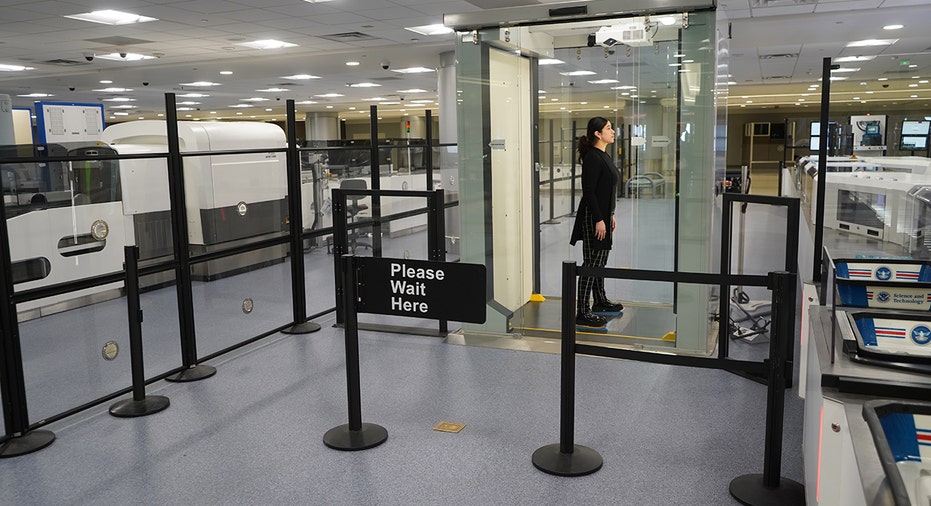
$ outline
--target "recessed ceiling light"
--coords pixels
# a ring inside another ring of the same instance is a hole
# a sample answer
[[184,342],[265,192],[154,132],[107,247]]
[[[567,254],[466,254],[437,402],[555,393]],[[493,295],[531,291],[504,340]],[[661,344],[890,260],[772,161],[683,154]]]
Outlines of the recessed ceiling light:
[[136,107],[135,105],[129,104],[121,104],[113,106],[110,108],[119,109],[131,109]]
[[335,106],[331,105],[327,105],[326,107],[327,109],[331,109]]
[[856,68],[840,67],[841,68],[831,69],[831,72],[845,73],[850,72],[856,72],[860,70],[860,67]]
[[601,79],[599,80],[592,80],[588,81],[588,83],[593,84],[611,84],[619,82],[618,80],[614,79]]
[[255,91],[262,92],[268,92],[272,93],[285,92],[291,91],[289,89],[281,88],[269,88],[265,89],[258,89]]
[[35,93],[16,95],[19,97],[26,97],[37,98],[50,97],[54,96],[54,95],[46,93],[36,92]]
[[33,67],[29,67],[17,65],[0,64],[0,71],[16,71],[33,70]]
[[234,108],[249,108],[254,107],[250,104],[234,104],[227,107]]
[[112,84],[112,80],[100,80],[99,83],[102,84]]
[[353,110],[356,110],[356,107],[352,106],[351,106],[347,109],[351,111]]
[[125,97],[114,97],[110,98],[106,98],[101,101],[118,102],[127,102],[134,101],[137,99]]
[[268,101],[271,99],[260,97],[254,97],[250,98],[240,99],[241,101],[248,102],[257,102]]
[[197,82],[184,83],[180,83],[181,86],[208,87],[213,86],[218,86],[222,83],[218,83],[206,81],[195,81]]
[[111,53],[107,54],[96,54],[95,57],[100,59],[116,61],[137,61],[142,60],[155,59],[155,57],[150,55],[146,55],[135,53]]
[[835,63],[856,62],[863,61],[870,61],[876,58],[873,56],[846,56],[844,57],[837,58],[832,61]]
[[207,94],[197,93],[189,93],[185,94],[177,95],[178,97],[191,98],[203,98],[211,96]]
[[114,10],[101,10],[92,12],[62,16],[66,18],[104,24],[111,25],[120,25],[154,21],[158,19]]
[[895,30],[900,29],[904,27],[904,25],[898,24],[891,24],[889,25],[883,26],[884,31],[885,30]]
[[274,110],[271,108],[266,108],[265,110],[266,112],[270,112]]
[[566,63],[563,61],[558,59],[550,58],[546,58],[538,60],[538,65],[553,65]]
[[430,35],[441,35],[451,33],[455,30],[451,28],[447,27],[442,24],[433,24],[429,25],[423,25],[411,27],[404,27],[404,29],[423,35],[429,36]]
[[348,61],[344,64],[347,66],[357,66],[361,64],[357,61]]
[[664,16],[659,18],[659,22],[663,25],[666,26],[671,26],[675,24],[676,23],[676,19],[672,16]]
[[597,74],[595,72],[586,70],[579,70],[575,71],[565,72],[560,72],[560,75],[567,76],[576,76],[593,75]]
[[382,101],[387,100],[383,97],[372,97],[370,98],[364,98],[361,100],[366,101]]
[[261,40],[257,40],[249,42],[237,43],[236,45],[247,47],[254,49],[278,49],[283,48],[296,47],[297,44],[271,39],[265,39]]
[[380,87],[381,85],[376,83],[366,82],[362,82],[358,83],[355,83],[347,84],[347,86],[357,88],[361,88]]
[[[113,115],[116,116],[127,116],[130,114],[127,112],[114,112]],[[180,108],[179,110],[181,110]]]
[[281,78],[286,79],[305,80],[312,79],[320,79],[320,77],[318,76],[307,74],[297,74],[295,75],[288,76],[284,76]]
[[854,41],[847,43],[845,47],[863,47],[880,46],[891,45],[897,42],[898,39],[865,39],[867,40]]
[[413,89],[399,90],[397,91],[400,93],[422,93],[427,92],[427,90],[416,88],[411,88]]
[[[296,104],[306,105],[310,105],[318,103],[316,101],[308,100],[303,100],[305,101],[296,102]],[[332,106],[327,106],[327,108],[332,108]]]
[[194,101],[181,101],[183,102],[179,102],[175,105],[200,105],[201,103],[202,102]]
[[343,94],[335,93],[328,93],[326,94],[314,95],[315,97],[322,98],[333,98],[345,96]]
[[111,93],[120,93],[133,91],[133,89],[114,87],[107,87],[109,88],[97,89],[91,90],[96,92]]
[[882,78],[878,78],[878,81],[886,81],[889,79],[884,77]]
[[222,75],[232,75],[233,73],[233,71],[226,70],[218,72]]
[[390,71],[404,74],[423,73],[431,72],[435,72],[435,69],[432,69],[424,67],[409,67],[411,68],[397,69],[393,69]]

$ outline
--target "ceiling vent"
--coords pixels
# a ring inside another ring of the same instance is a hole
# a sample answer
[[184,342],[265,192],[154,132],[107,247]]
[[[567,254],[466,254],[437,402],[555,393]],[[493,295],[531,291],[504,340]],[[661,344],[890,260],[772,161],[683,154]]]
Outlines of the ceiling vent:
[[91,63],[88,61],[81,61],[66,59],[54,59],[41,62],[41,63],[49,65],[62,66],[74,66],[87,65]]
[[759,58],[762,60],[791,59],[798,58],[799,54],[797,53],[783,53],[781,54],[777,54],[761,55]]
[[345,32],[343,33],[331,34],[319,36],[319,38],[336,42],[357,42],[377,40],[379,38],[360,32]]
[[792,77],[790,76],[781,75],[783,76],[776,75],[778,76],[763,76],[764,81],[765,80],[780,80],[789,79]]

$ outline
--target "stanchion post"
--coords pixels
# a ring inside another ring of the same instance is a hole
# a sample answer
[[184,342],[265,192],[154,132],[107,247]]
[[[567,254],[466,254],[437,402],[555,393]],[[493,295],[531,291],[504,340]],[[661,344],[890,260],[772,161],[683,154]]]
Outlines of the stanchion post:
[[214,375],[217,371],[213,366],[197,363],[197,358],[191,272],[183,163],[181,155],[175,93],[166,93],[166,127],[168,150],[169,154],[167,163],[168,169],[170,211],[173,248],[177,266],[175,270],[179,317],[182,363],[184,369],[176,374],[166,377],[166,380],[180,382],[197,381]]
[[306,308],[306,295],[303,247],[303,217],[301,183],[301,166],[296,135],[296,123],[295,102],[292,98],[286,101],[286,119],[288,144],[286,154],[287,179],[289,211],[289,225],[291,258],[292,306],[294,325],[281,330],[286,334],[303,334],[312,333],[320,330],[321,326],[314,322],[307,321]]
[[163,410],[169,406],[169,399],[164,396],[145,396],[144,363],[142,345],[142,328],[141,324],[143,319],[140,301],[140,297],[138,273],[138,246],[124,246],[125,280],[130,346],[133,398],[114,403],[109,409],[111,415],[119,417],[136,417],[152,414]]
[[796,274],[782,271],[769,274],[772,291],[772,327],[768,364],[767,403],[764,451],[764,474],[751,474],[738,477],[731,481],[729,488],[731,495],[742,504],[754,506],[789,506],[805,504],[804,486],[792,480],[781,477],[781,464],[782,454],[786,367],[785,341],[794,333],[794,322],[789,320],[793,312],[786,309],[789,304],[795,305],[796,285]]
[[560,392],[560,443],[543,446],[532,454],[532,461],[535,467],[546,473],[561,476],[582,476],[596,472],[603,466],[603,460],[600,454],[591,448],[574,444],[575,361],[575,340],[576,336],[575,319],[576,291],[576,262],[565,261],[562,270],[562,330]]
[[55,439],[55,433],[45,430],[28,431],[28,416],[26,392],[16,306],[12,299],[14,292],[11,255],[9,245],[9,237],[3,199],[0,199],[0,333],[0,394],[2,394],[2,409],[7,439],[0,443],[0,458],[13,457],[34,452],[51,444]]
[[335,427],[326,432],[323,439],[325,445],[336,450],[347,451],[354,451],[368,449],[379,445],[387,439],[388,435],[386,429],[376,424],[362,423],[357,311],[356,306],[357,288],[356,264],[354,255],[344,255],[340,258],[343,283],[343,306],[347,380],[347,390],[349,423]]

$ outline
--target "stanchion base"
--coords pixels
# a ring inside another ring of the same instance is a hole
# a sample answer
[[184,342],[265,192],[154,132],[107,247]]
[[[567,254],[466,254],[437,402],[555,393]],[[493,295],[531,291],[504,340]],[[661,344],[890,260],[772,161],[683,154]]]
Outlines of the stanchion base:
[[197,364],[180,372],[165,378],[167,381],[178,382],[185,382],[196,381],[207,378],[214,375],[217,372],[215,367],[204,364]]
[[316,332],[321,330],[321,326],[314,322],[308,321],[306,322],[298,323],[287,328],[281,330],[282,333],[289,334],[306,334]]
[[592,449],[581,445],[573,445],[573,453],[564,453],[560,451],[561,444],[557,443],[538,448],[533,454],[532,461],[534,466],[544,472],[559,476],[584,476],[598,471],[603,466],[603,459],[599,453]]
[[348,424],[338,426],[333,428],[326,432],[323,438],[324,445],[337,450],[346,451],[352,451],[363,450],[375,447],[387,440],[388,436],[386,429],[376,424],[368,423],[363,423],[360,430],[350,430]]
[[0,458],[5,458],[14,457],[30,453],[44,448],[52,443],[55,439],[55,433],[45,430],[33,430],[22,435],[13,437],[6,441],[0,444]]
[[110,414],[117,417],[136,417],[143,416],[159,412],[167,408],[170,402],[168,398],[164,396],[159,396],[146,396],[141,400],[138,401],[130,399],[119,401],[113,404],[109,409]]
[[792,506],[796,505],[803,506],[805,502],[804,486],[792,480],[781,478],[778,486],[774,487],[764,486],[763,474],[751,474],[738,477],[730,481],[729,490],[730,494],[741,504],[752,506]]

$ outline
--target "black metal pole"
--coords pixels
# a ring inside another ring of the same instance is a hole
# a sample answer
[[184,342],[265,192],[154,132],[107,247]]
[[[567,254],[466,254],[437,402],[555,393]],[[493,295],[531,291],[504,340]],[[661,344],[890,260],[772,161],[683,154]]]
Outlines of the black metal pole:
[[[445,262],[446,258],[445,243],[445,226],[444,191],[437,188],[428,200],[428,237],[429,259],[433,261]],[[445,318],[438,321],[438,330],[440,334],[445,336],[448,332],[448,322]]]
[[554,161],[555,157],[554,120],[550,119],[549,122],[549,130],[550,132],[548,146],[549,144],[549,219],[543,223],[550,224],[557,224],[561,222],[555,219],[555,165]]
[[827,157],[829,140],[828,136],[831,83],[830,79],[832,66],[830,57],[823,58],[821,96],[820,126],[819,135],[817,198],[816,208],[813,269],[812,277],[813,281],[818,282],[822,281],[820,272],[821,252],[823,246],[826,180]]
[[217,373],[214,367],[204,364],[197,364],[196,344],[188,229],[182,157],[180,153],[179,133],[175,93],[165,93],[168,153],[168,169],[172,240],[177,266],[175,270],[182,358],[182,364],[185,369],[174,375],[168,376],[166,380],[182,382],[202,380]]
[[142,322],[143,318],[140,301],[138,264],[139,250],[137,246],[124,246],[124,259],[126,296],[130,345],[130,354],[133,398],[114,403],[109,409],[111,415],[119,417],[138,417],[162,411],[169,406],[169,399],[164,396],[145,396],[145,384],[142,336]]
[[345,320],[343,299],[344,287],[344,281],[342,261],[342,257],[348,250],[347,237],[347,197],[345,191],[335,188],[331,190],[331,199],[333,226],[332,240],[334,263],[334,279],[335,309],[337,325],[343,324]]
[[731,250],[733,197],[727,193],[723,194],[722,216],[720,272],[722,276],[722,282],[720,286],[718,337],[718,358],[722,359],[729,356],[730,316],[730,286],[726,281],[731,272]]
[[289,98],[286,103],[287,148],[286,155],[289,214],[289,224],[291,259],[290,257],[293,321],[293,325],[281,331],[287,334],[303,334],[315,332],[321,329],[320,325],[314,322],[307,321],[306,304],[305,270],[303,250],[303,217],[301,183],[301,163],[297,145],[295,101]]
[[786,306],[795,304],[796,274],[782,271],[769,274],[772,291],[772,326],[768,365],[767,403],[764,451],[764,474],[751,474],[738,477],[731,481],[729,488],[731,495],[743,504],[758,506],[762,505],[782,506],[805,505],[804,486],[792,480],[780,477],[781,471],[786,366],[784,342],[793,334],[794,321],[789,321],[790,313],[786,311]]
[[575,195],[576,193],[576,176],[577,156],[575,151],[577,139],[575,135],[577,126],[575,120],[573,120],[571,126],[572,129],[570,139],[570,147],[569,151],[570,155],[571,165],[570,194],[570,214],[574,216],[576,212],[575,202],[576,203]]
[[[434,142],[433,133],[433,128],[432,111],[428,109],[425,110],[426,132],[426,186],[427,190],[434,190],[433,173],[433,146]],[[410,141],[408,138],[408,144]]]
[[[371,181],[371,189],[376,190],[380,190],[380,151],[378,145],[378,114],[376,105],[370,105],[370,136],[372,148]],[[371,197],[373,226],[372,227],[372,257],[382,257],[381,214],[381,203],[379,194],[377,192]]]
[[344,329],[346,360],[347,388],[349,423],[335,427],[326,432],[323,438],[324,444],[331,448],[344,451],[362,450],[378,446],[388,438],[387,431],[379,425],[362,422],[361,411],[361,396],[357,313],[356,304],[358,293],[355,256],[350,255],[340,256],[343,282]]
[[575,361],[575,340],[576,336],[575,317],[577,267],[575,262],[564,261],[562,271],[562,330],[560,392],[560,442],[544,446],[536,450],[532,456],[532,462],[536,468],[546,473],[561,476],[580,476],[590,474],[600,469],[603,464],[603,458],[594,449],[574,444]]
[[0,355],[0,393],[2,401],[6,438],[0,445],[0,458],[19,456],[44,448],[55,440],[54,432],[43,430],[27,431],[29,423],[25,382],[16,306],[12,301],[14,289],[11,254],[9,244],[9,235],[5,212],[5,202],[0,198],[0,320],[0,338],[2,347]]

